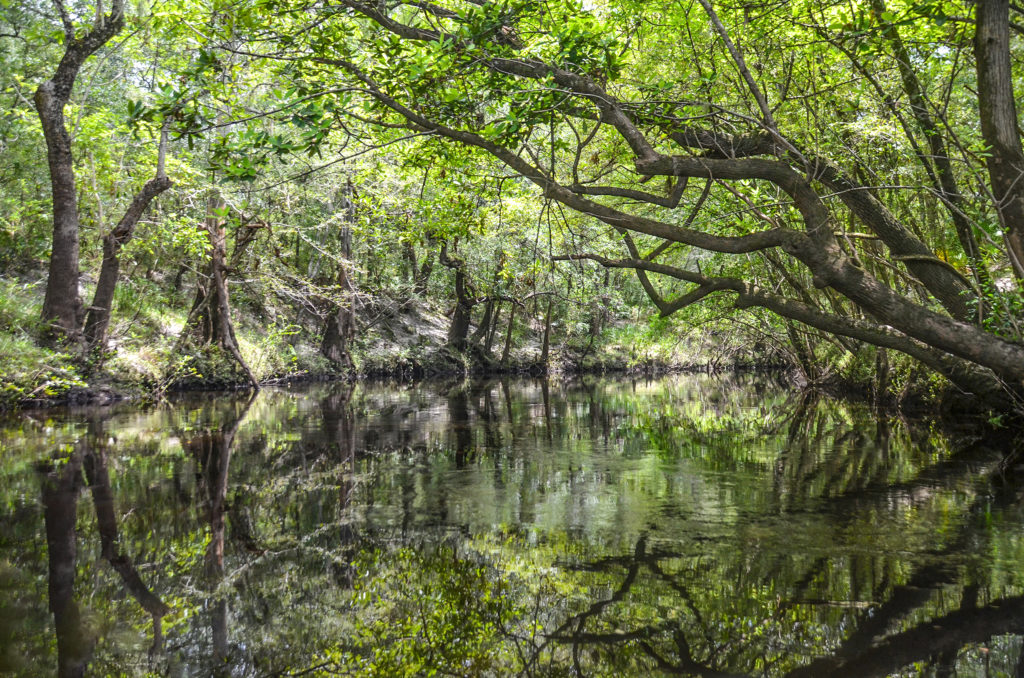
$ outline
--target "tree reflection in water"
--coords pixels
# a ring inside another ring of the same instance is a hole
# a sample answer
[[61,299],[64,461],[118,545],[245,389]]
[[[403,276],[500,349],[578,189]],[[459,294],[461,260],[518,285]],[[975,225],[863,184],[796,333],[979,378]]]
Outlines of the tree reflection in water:
[[78,500],[82,487],[83,466],[92,497],[102,557],[119,576],[125,589],[152,618],[152,632],[151,657],[160,652],[162,644],[162,619],[172,611],[144,583],[131,559],[120,550],[119,535],[104,446],[103,421],[95,417],[89,420],[89,431],[74,448],[69,456],[57,460],[56,464],[44,463],[42,470],[46,472],[42,485],[42,498],[47,546],[49,576],[48,595],[50,609],[54,616],[58,652],[57,673],[60,677],[84,675],[95,644],[94,630],[87,628],[74,597],[76,573],[77,541],[76,529]]
[[[162,675],[389,675],[434,670],[452,675],[636,675],[749,676],[1022,675],[1024,524],[1012,441],[886,418],[854,405],[814,401],[762,380],[682,376],[657,382],[466,382],[395,387],[335,384],[263,393],[253,400],[201,397],[142,411],[128,407],[59,415],[44,427],[22,418],[6,425],[0,564],[41,592],[12,631],[0,627],[14,673]],[[31,499],[32,466],[56,448],[63,451],[42,465],[42,503]]]

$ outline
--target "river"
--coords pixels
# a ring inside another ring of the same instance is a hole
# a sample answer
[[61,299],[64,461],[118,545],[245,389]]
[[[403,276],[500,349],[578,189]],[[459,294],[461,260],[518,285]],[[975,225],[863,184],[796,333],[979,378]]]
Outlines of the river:
[[0,672],[13,675],[182,676],[507,676],[1024,676],[1024,515],[1013,439],[983,435],[968,421],[956,429],[875,413],[866,405],[809,398],[769,375],[682,375],[653,380],[616,378],[313,385],[267,389],[255,396],[232,394],[183,395],[159,404],[23,412],[0,419]]

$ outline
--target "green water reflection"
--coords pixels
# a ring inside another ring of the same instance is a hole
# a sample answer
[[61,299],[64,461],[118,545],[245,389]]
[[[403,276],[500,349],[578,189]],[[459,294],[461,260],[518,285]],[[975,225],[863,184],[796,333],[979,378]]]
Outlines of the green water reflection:
[[0,421],[0,673],[19,675],[373,675],[1007,676],[1024,676],[1024,519],[1012,443],[875,414],[863,406],[809,400],[765,378],[684,376],[652,381],[605,380],[326,385],[265,391],[252,399],[227,395],[181,398],[161,406],[30,413]]

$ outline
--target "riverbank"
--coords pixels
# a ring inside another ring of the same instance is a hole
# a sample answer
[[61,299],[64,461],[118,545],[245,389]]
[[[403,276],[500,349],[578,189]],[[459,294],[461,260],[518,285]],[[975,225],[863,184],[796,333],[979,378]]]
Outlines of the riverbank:
[[[352,366],[342,370],[319,352],[320,323],[288,307],[265,300],[256,305],[242,297],[233,308],[235,331],[241,354],[260,384],[329,380],[378,379],[408,380],[447,376],[541,375],[551,373],[665,374],[670,372],[775,367],[785,363],[777,354],[757,355],[739,339],[720,332],[698,332],[690,336],[666,335],[652,328],[645,318],[635,323],[621,319],[610,322],[601,333],[583,336],[553,323],[559,334],[549,344],[545,360],[543,322],[534,316],[518,320],[512,333],[502,337],[485,336],[470,325],[468,349],[459,353],[446,347],[450,322],[446,306],[415,298],[379,301],[361,306],[356,318],[357,330],[350,348]],[[187,337],[188,307],[156,293],[157,284],[144,295],[126,284],[119,298],[106,354],[85,356],[41,345],[44,329],[38,320],[43,287],[36,279],[0,279],[0,409],[113,403],[122,400],[153,400],[181,390],[230,390],[250,387],[246,373],[218,346],[200,345]]]
[[[598,334],[585,337],[565,332],[566,338],[550,344],[544,361],[543,325],[535,320],[520,323],[508,344],[477,336],[476,327],[471,325],[469,349],[459,353],[446,348],[450,321],[445,308],[419,300],[365,306],[357,316],[358,330],[351,346],[352,367],[342,370],[320,355],[316,322],[292,323],[283,308],[237,304],[235,326],[240,351],[261,385],[336,380],[392,380],[405,382],[429,378],[609,374],[657,376],[671,373],[769,370],[786,375],[782,378],[794,388],[812,390],[845,399],[876,401],[885,409],[938,416],[983,411],[977,403],[934,381],[904,374],[879,396],[877,375],[861,370],[831,372],[820,379],[808,379],[789,355],[769,342],[749,342],[743,332],[729,333],[717,328],[665,332],[662,321],[615,321]],[[119,313],[113,326],[109,350],[104,356],[87,358],[39,346],[39,285],[0,280],[0,410],[61,406],[104,405],[125,400],[152,401],[178,391],[224,391],[250,388],[249,380],[234,360],[218,347],[197,345],[182,337],[187,308],[161,302],[136,306],[134,314]]]

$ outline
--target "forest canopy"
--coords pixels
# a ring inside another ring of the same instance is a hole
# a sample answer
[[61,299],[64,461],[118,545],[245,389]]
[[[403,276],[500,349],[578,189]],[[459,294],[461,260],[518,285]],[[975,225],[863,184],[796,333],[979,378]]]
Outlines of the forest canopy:
[[39,280],[44,293],[37,324],[11,340],[57,347],[84,371],[110,365],[134,332],[117,317],[123,287],[178,313],[154,331],[174,338],[161,360],[219,347],[255,386],[264,375],[231,319],[243,305],[253,327],[277,326],[292,347],[300,334],[338,369],[352,369],[352,345],[381,330],[396,307],[431,301],[447,319],[445,345],[456,354],[507,364],[515,346],[536,345],[545,364],[552,342],[578,358],[595,350],[595,336],[636,348],[639,338],[621,334],[641,316],[655,338],[725,330],[754,357],[769,350],[815,382],[839,375],[871,382],[880,394],[932,376],[986,404],[1018,410],[1024,375],[1020,320],[1024,254],[1024,163],[1015,93],[1020,92],[1024,10],[1008,2],[637,2],[630,0],[397,2],[255,0],[108,5],[54,1],[5,5],[0,25],[6,106],[0,125],[5,280]]

